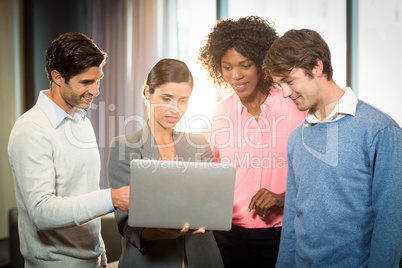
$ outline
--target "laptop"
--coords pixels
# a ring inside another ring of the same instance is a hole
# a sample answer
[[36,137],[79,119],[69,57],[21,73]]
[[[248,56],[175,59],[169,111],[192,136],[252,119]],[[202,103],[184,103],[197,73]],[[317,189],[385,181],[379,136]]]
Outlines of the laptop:
[[167,228],[182,229],[185,224],[189,225],[190,229],[196,229],[203,227],[207,230],[231,230],[234,190],[236,167],[232,164],[203,162],[167,161],[155,160],[136,159],[131,161],[129,214],[128,225],[134,227]]

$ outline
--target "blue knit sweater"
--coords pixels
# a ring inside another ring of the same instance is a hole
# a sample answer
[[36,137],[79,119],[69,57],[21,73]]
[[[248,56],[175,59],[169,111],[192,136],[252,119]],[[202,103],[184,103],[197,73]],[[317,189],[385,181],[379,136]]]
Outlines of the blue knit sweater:
[[395,121],[385,114],[360,100],[357,105],[356,116],[348,115],[334,122],[313,124],[302,124],[289,136],[288,147],[288,175],[283,227],[277,267],[397,267],[402,251],[402,131]]

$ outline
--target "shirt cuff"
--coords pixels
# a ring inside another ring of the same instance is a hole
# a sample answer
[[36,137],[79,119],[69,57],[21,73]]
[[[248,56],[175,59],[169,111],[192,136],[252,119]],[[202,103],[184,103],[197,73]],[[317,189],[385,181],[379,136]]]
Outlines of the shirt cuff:
[[106,205],[110,213],[111,212],[112,212],[116,210],[113,205],[111,194],[111,190],[110,188],[108,189],[101,190],[103,191],[103,193],[105,200]]
[[103,267],[107,267],[107,258],[105,250],[101,255],[101,266]]

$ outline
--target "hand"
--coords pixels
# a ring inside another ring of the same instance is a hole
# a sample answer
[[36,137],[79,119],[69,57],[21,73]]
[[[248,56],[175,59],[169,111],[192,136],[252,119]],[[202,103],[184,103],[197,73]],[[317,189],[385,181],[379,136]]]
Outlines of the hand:
[[129,186],[125,186],[117,189],[111,189],[111,193],[113,205],[114,207],[126,212],[128,211],[129,203],[130,188]]
[[276,194],[264,188],[261,188],[253,197],[249,205],[248,209],[249,213],[252,209],[255,209],[257,214],[261,217],[265,217],[269,209],[273,206],[277,206],[283,208],[284,206],[285,193],[280,194]]
[[190,230],[188,225],[185,225],[182,229],[178,229],[158,228],[144,228],[141,234],[141,238],[145,241],[150,241],[168,239],[175,239],[181,236],[186,235],[202,233],[205,233],[205,228],[200,228],[196,230]]
[[156,229],[160,232],[164,233],[165,237],[165,239],[175,239],[181,236],[186,235],[192,234],[205,233],[205,228],[202,227],[196,230],[192,229],[193,230],[190,230],[188,225],[185,225],[181,230],[177,229],[158,228]]

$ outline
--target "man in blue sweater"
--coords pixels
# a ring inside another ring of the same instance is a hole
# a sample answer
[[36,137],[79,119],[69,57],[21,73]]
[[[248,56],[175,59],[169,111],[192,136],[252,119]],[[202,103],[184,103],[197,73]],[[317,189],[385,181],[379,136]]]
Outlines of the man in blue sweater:
[[402,131],[399,125],[386,114],[358,99],[350,88],[341,89],[333,80],[330,51],[326,43],[319,34],[311,30],[290,30],[273,43],[264,61],[264,69],[273,79],[277,87],[282,88],[284,97],[290,97],[301,111],[309,110],[305,122],[290,134],[288,142],[288,173],[283,226],[277,267],[397,267],[402,251]]

